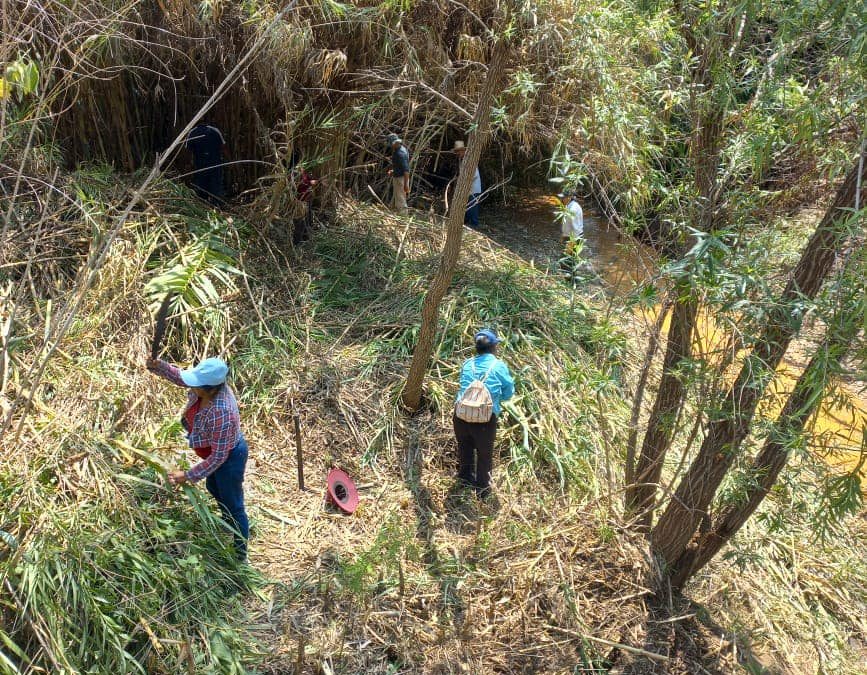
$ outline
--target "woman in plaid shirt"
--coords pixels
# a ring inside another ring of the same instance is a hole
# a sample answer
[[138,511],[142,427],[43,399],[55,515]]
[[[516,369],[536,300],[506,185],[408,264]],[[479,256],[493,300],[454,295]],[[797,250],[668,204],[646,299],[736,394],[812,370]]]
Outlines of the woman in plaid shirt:
[[176,470],[169,473],[169,481],[174,485],[198,481],[204,478],[207,489],[217,501],[224,519],[235,532],[235,547],[239,560],[245,560],[249,534],[249,525],[244,503],[243,481],[248,452],[248,448],[240,428],[239,408],[234,394],[225,381],[229,367],[221,359],[210,358],[201,362],[194,368],[182,371],[177,367],[162,360],[147,359],[146,364],[148,370],[176,385],[189,388],[187,404],[181,421],[187,433],[190,446],[202,460],[188,471]]

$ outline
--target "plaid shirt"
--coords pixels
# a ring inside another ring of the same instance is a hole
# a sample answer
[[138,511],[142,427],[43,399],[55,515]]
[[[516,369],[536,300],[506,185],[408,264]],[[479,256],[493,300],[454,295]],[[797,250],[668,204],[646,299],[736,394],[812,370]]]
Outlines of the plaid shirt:
[[[212,452],[208,458],[203,460],[186,472],[187,479],[193,482],[198,481],[210,475],[224,463],[241,437],[239,409],[235,396],[228,385],[224,385],[209,407],[201,409],[196,413],[192,427],[188,432],[188,440],[191,448],[210,447]],[[158,366],[153,370],[156,374],[178,386],[189,387],[180,379],[180,368],[159,359]],[[190,388],[184,412],[198,400],[196,395]]]

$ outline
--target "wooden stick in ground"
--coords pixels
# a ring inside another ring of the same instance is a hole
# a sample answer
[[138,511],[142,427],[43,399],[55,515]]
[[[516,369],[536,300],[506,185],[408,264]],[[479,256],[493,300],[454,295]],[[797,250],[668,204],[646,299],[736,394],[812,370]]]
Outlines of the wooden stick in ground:
[[305,647],[305,638],[303,634],[299,635],[297,656],[296,659],[296,672],[300,674],[303,672],[304,659]]
[[295,439],[297,463],[297,470],[299,490],[304,490],[303,459],[300,424],[300,419],[298,413],[293,413],[293,422],[295,435]]

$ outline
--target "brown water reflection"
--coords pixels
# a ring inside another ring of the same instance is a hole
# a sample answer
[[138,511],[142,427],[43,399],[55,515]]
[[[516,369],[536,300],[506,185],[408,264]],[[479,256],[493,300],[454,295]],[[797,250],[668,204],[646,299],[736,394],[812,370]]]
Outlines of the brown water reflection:
[[[559,224],[554,217],[558,202],[552,194],[528,193],[506,206],[488,201],[482,213],[480,231],[537,267],[556,274],[558,262],[562,255]],[[633,241],[623,241],[600,213],[582,204],[584,210],[585,240],[584,257],[602,281],[606,291],[614,296],[624,297],[656,272],[657,259],[652,250]],[[826,397],[818,413],[811,422],[816,451],[824,457],[829,465],[851,472],[858,465],[867,425],[867,397],[851,383],[839,383],[841,395]],[[789,350],[760,412],[764,418],[773,419],[778,415],[787,396],[808,361],[812,347],[809,343],[796,341]],[[700,319],[696,348],[704,355],[720,351],[726,339],[726,332],[710,317],[706,315]],[[641,329],[642,323],[648,331],[656,317],[656,308],[640,312],[631,323]],[[729,371],[732,380],[740,364],[736,357]],[[862,490],[867,494],[867,481],[863,481]],[[862,467],[861,476],[867,476],[867,467]]]

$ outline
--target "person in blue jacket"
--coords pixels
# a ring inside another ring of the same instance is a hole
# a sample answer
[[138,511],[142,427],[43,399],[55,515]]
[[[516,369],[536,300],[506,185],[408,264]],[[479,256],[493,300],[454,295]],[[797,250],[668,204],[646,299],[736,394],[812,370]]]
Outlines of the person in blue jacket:
[[514,381],[506,364],[496,357],[497,345],[502,341],[492,329],[481,329],[474,336],[476,356],[465,361],[461,369],[459,390],[456,399],[456,404],[460,401],[471,382],[477,379],[483,382],[491,396],[493,413],[487,422],[470,423],[454,415],[453,422],[457,443],[458,465],[458,480],[475,488],[480,497],[485,498],[490,494],[490,488],[493,457],[493,451],[498,419],[501,413],[501,403],[514,395]]

